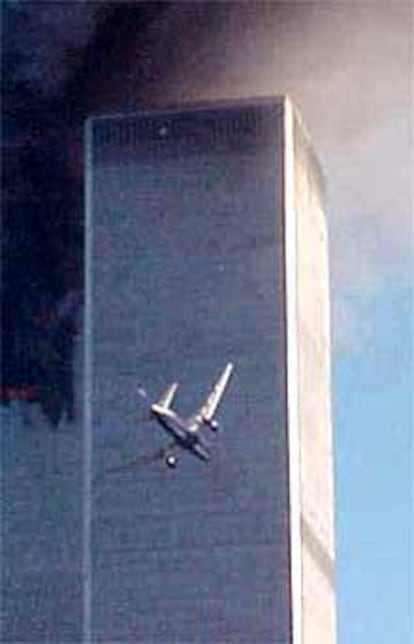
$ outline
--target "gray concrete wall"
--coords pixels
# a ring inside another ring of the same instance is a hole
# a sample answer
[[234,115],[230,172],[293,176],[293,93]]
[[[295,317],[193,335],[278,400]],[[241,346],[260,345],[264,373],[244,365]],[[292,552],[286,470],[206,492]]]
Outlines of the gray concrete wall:
[[330,396],[330,353],[328,244],[326,223],[321,201],[323,191],[321,174],[307,135],[296,115],[293,131],[294,163],[294,199],[296,238],[297,330],[298,366],[298,404],[300,455],[300,508],[302,555],[302,572],[303,644],[333,643],[335,639],[334,550],[334,526],[333,465]]
[[[271,105],[209,110],[121,120],[92,120],[91,196],[90,207],[89,305],[93,321],[88,339],[92,371],[90,399],[93,474],[96,478],[91,501],[91,548],[92,632],[95,641],[184,642],[290,642],[290,592],[287,471],[283,247],[283,226],[281,205],[281,103]],[[235,362],[235,373],[219,414],[224,424],[223,433],[209,437],[213,459],[207,465],[184,453],[176,471],[169,471],[162,461],[147,462],[148,458],[169,441],[159,426],[139,423],[140,403],[135,389],[141,383],[156,396],[173,379],[183,385],[177,400],[178,411],[191,413],[200,403],[210,383],[229,359]],[[135,468],[101,476],[106,468],[116,467],[128,454],[142,459]]]

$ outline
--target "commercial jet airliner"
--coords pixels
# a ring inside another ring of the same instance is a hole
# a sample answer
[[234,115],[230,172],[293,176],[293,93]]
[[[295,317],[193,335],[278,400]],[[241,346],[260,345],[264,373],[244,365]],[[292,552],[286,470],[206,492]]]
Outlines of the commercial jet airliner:
[[178,383],[172,383],[158,401],[150,405],[151,417],[158,421],[158,422],[173,440],[171,444],[163,452],[166,464],[172,468],[176,467],[178,459],[175,453],[177,447],[186,450],[200,459],[207,462],[210,458],[210,453],[201,438],[201,430],[205,425],[215,432],[220,428],[215,416],[216,412],[229,382],[233,369],[233,363],[228,363],[212,388],[205,401],[198,411],[186,420],[171,408],[178,388]]

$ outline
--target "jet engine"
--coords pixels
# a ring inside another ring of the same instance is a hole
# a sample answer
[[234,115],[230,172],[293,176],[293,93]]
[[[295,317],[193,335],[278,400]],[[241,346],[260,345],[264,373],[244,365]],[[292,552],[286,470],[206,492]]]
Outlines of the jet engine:
[[218,422],[214,419],[204,419],[205,424],[207,424],[212,431],[216,432],[219,430],[220,426]]
[[166,464],[168,467],[173,469],[177,466],[178,460],[175,456],[170,454],[170,455],[167,456],[165,460]]

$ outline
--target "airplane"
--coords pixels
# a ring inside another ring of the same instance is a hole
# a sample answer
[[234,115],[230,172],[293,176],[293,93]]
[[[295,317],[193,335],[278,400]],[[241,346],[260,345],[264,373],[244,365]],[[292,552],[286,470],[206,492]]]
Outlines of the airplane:
[[151,417],[156,420],[173,439],[172,444],[162,451],[167,466],[175,469],[178,460],[173,451],[178,447],[188,451],[203,461],[209,461],[210,453],[200,437],[200,430],[206,425],[213,431],[219,430],[219,425],[215,418],[216,412],[229,382],[233,369],[233,363],[228,363],[212,388],[205,401],[198,411],[187,419],[183,418],[172,409],[172,404],[178,389],[178,382],[172,383],[157,401],[150,406]]

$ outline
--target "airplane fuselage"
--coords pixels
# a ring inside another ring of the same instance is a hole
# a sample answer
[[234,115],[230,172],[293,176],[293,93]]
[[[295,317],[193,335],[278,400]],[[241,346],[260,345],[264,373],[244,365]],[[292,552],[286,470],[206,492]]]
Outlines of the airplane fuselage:
[[200,439],[196,432],[191,431],[186,421],[179,416],[176,412],[171,409],[166,409],[154,403],[151,407],[152,413],[159,423],[174,440],[183,448],[191,451],[203,460],[208,460],[209,457],[207,452],[202,448]]

